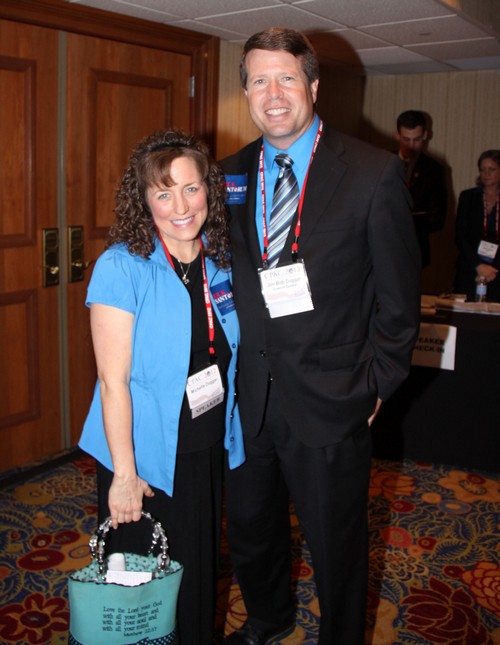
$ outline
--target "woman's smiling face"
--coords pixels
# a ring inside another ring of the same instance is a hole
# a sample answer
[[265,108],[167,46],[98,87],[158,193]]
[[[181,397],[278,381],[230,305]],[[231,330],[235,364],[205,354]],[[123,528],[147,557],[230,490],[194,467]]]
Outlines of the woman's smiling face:
[[149,186],[146,191],[146,200],[152,214],[153,220],[170,252],[175,256],[181,258],[189,254],[194,245],[207,218],[208,212],[207,187],[193,158],[184,156],[173,159],[169,172],[173,185],[168,187],[164,186]]
[[500,186],[500,166],[494,159],[490,158],[484,158],[481,162],[479,166],[480,178],[482,184],[486,187],[492,188],[496,187],[498,189]]

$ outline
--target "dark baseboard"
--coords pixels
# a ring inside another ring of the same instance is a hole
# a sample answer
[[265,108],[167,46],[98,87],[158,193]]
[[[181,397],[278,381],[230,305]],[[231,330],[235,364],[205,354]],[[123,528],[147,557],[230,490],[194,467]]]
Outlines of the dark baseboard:
[[21,483],[35,476],[58,466],[69,462],[80,457],[85,454],[80,448],[76,447],[68,450],[61,454],[54,455],[43,461],[20,468],[0,473],[0,489],[4,488],[13,484]]

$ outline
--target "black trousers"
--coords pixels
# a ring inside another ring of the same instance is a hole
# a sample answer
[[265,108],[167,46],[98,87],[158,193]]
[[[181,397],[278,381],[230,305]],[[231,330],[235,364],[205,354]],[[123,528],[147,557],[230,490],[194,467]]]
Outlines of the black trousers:
[[367,425],[340,443],[321,448],[309,448],[292,435],[282,413],[279,401],[272,385],[263,428],[257,438],[246,438],[247,461],[235,471],[226,471],[227,526],[229,546],[233,565],[244,599],[250,622],[257,628],[270,629],[283,627],[293,622],[294,606],[290,591],[291,573],[289,499],[291,495],[306,541],[311,552],[321,615],[319,643],[323,645],[364,645],[364,636],[368,570],[367,503],[371,461],[371,436]]
[[[154,487],[155,496],[151,498],[144,497],[144,510],[160,521],[167,534],[170,557],[184,565],[184,569],[178,604],[178,622],[179,644],[184,645],[212,645],[216,600],[217,572],[221,525],[223,454],[222,441],[203,451],[177,455],[174,496],[170,497]],[[151,544],[151,522],[143,521],[120,525],[117,530],[111,530],[107,542],[108,552],[123,552],[146,553]],[[99,522],[109,516],[108,493],[113,474],[98,463],[98,486]]]

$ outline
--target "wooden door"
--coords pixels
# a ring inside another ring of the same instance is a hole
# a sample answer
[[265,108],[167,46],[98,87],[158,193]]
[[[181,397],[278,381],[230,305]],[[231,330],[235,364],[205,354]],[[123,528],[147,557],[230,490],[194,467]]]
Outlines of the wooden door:
[[[76,444],[89,406],[96,375],[89,326],[89,311],[83,306],[93,262],[103,250],[105,233],[112,220],[115,188],[132,147],[145,135],[159,128],[174,127],[197,133],[211,145],[214,133],[219,43],[215,38],[55,0],[0,0],[0,471],[30,463]],[[50,258],[51,271],[43,267],[43,230],[58,235],[60,252],[57,264]],[[79,277],[71,269],[69,233],[80,233],[83,246]],[[196,79],[196,93],[191,97],[191,77]],[[53,286],[43,286],[48,274]]]
[[90,336],[88,309],[84,306],[86,291],[94,260],[102,253],[105,234],[113,219],[114,198],[117,185],[132,148],[144,136],[158,129],[173,127],[190,131],[191,101],[189,97],[191,56],[74,34],[67,34],[67,82],[66,173],[67,181],[66,196],[67,226],[83,226],[85,263],[91,262],[83,276],[84,280],[68,284],[68,330],[71,430],[72,444],[78,440],[95,383],[95,370]]
[[0,20],[0,385],[0,470],[23,464],[55,452],[61,448],[59,322],[59,304],[60,286],[43,287],[42,228],[57,229],[57,35],[54,31]]

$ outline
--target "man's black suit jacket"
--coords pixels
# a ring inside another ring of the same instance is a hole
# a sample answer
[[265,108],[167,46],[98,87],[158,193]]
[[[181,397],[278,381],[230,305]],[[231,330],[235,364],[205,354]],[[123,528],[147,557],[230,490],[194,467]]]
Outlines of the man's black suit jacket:
[[430,262],[430,247],[429,234],[441,230],[445,222],[447,207],[447,189],[444,168],[441,164],[424,153],[420,153],[418,157],[409,182],[409,190],[413,200],[413,213],[415,228],[422,256],[422,267],[427,266]]
[[[233,287],[241,328],[239,375],[239,399],[244,431],[253,437],[259,432],[262,422],[270,373],[290,427],[306,445],[318,447],[338,442],[365,422],[373,411],[377,397],[386,400],[407,376],[419,320],[420,286],[420,256],[410,212],[409,198],[400,161],[395,155],[377,149],[325,127],[310,170],[304,199],[298,256],[304,260],[312,294],[314,310],[271,320],[262,298],[257,270],[262,264],[256,229],[255,208],[259,153],[263,140],[255,141],[222,162],[225,174],[248,176],[246,204],[231,205],[233,257]],[[289,263],[293,225],[279,263]]]

